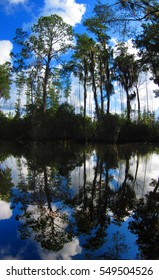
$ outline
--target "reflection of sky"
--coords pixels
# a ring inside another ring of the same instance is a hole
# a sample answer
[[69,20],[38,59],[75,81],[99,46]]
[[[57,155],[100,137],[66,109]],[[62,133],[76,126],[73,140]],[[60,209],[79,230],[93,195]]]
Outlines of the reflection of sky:
[[[107,237],[109,241],[108,248],[109,249],[108,252],[109,252],[114,249],[113,234],[115,234],[118,232],[120,232],[121,238],[121,240],[119,240],[119,244],[122,243],[126,245],[127,243],[128,245],[128,246],[127,250],[123,250],[122,254],[122,258],[125,259],[136,259],[137,255],[139,252],[137,246],[135,246],[136,238],[137,237],[128,230],[129,223],[132,219],[131,217],[128,219],[123,223],[118,226],[119,225],[115,225],[112,222],[108,229],[108,237]],[[104,251],[104,248],[103,249]]]
[[[73,188],[75,194],[78,194],[79,190],[79,186],[83,186],[84,180],[84,164],[81,165],[83,166],[76,166],[74,170],[71,173],[71,188]],[[86,157],[86,164],[85,162],[86,168],[86,181],[88,182],[92,182],[94,177],[94,168],[96,165],[96,155],[94,150],[91,155]]]
[[[13,211],[13,215],[9,217],[7,211],[3,212],[3,220],[0,221],[0,259],[10,260],[27,259],[72,259],[73,256],[80,253],[82,249],[80,247],[78,238],[74,237],[72,241],[65,244],[63,248],[57,252],[53,252],[43,249],[39,244],[35,242],[33,236],[32,236],[26,240],[21,240],[19,237],[19,233],[17,229],[21,222],[15,219],[16,215],[20,213],[18,209],[18,205]],[[33,211],[34,218],[38,219],[39,215],[38,207],[29,204],[28,209],[29,211]],[[57,208],[56,205],[53,205],[53,209],[55,212]],[[0,208],[5,205],[0,203]],[[60,227],[60,222],[56,220]],[[9,211],[8,207],[5,208]]]
[[[152,188],[150,184],[152,178],[157,180],[159,176],[159,155],[154,153],[139,158],[139,164],[137,173],[136,184],[134,185],[136,194],[138,198],[143,196],[144,195],[148,192],[152,190]],[[125,161],[123,161],[125,160],[119,161],[117,169],[110,169],[108,175],[112,177],[110,181],[110,187],[115,190],[122,184],[125,178]],[[72,186],[73,190],[74,188],[74,192],[76,195],[79,191],[79,186],[83,186],[84,180],[84,164],[82,166],[78,166],[71,172]],[[86,164],[86,181],[92,183],[94,178],[94,168],[96,165],[95,157],[94,154],[93,155],[89,157],[89,161],[87,157]],[[129,170],[128,174],[132,175],[134,177],[136,173],[137,163],[137,157],[135,156],[131,158],[129,164]]]
[[[141,197],[142,196],[152,189],[149,185],[152,178],[157,180],[159,176],[159,154],[153,153],[139,158],[139,164],[135,189],[137,197]],[[17,160],[14,156],[10,156],[4,161],[3,166],[6,166],[12,169],[11,170],[12,180],[15,186],[17,186],[20,173],[21,172],[26,179],[28,171],[27,170],[27,163],[25,158],[23,156],[20,160],[21,167],[21,171],[20,171],[17,164]],[[118,169],[110,169],[108,174],[112,176],[112,179],[110,181],[110,185],[113,189],[117,189],[117,186],[121,185],[124,180],[125,172],[125,163],[123,160],[118,162]],[[78,194],[79,190],[79,186],[83,186],[84,180],[84,164],[81,166],[76,166],[74,170],[71,173],[71,188],[74,194]],[[86,181],[92,183],[94,176],[94,168],[96,165],[96,157],[95,150],[92,154],[86,157]],[[130,159],[130,163],[129,174],[135,176],[137,165],[137,156],[135,156]]]
[[[94,256],[100,256],[110,249],[113,249],[114,244],[112,238],[113,234],[118,231],[125,236],[125,242],[130,244],[127,252],[123,253],[122,257],[125,259],[134,259],[139,252],[135,244],[136,236],[130,233],[128,229],[128,224],[132,217],[126,217],[125,222],[119,225],[112,223],[108,227],[107,234],[104,238],[104,243],[100,248],[93,252],[90,250],[84,249],[83,246],[94,233],[96,229],[88,234],[79,234],[79,236],[74,236],[72,240],[64,245],[62,249],[56,252],[45,250],[39,244],[34,241],[34,236],[32,236],[26,240],[21,240],[17,229],[23,221],[21,220],[17,221],[14,217],[20,212],[18,204],[14,209],[11,209],[11,203],[0,200],[0,259],[48,259],[84,259],[87,254],[94,254]],[[149,186],[152,178],[157,179],[159,176],[159,155],[155,153],[150,154],[139,157],[139,164],[137,173],[135,186],[134,186],[137,198],[141,197],[153,188]],[[20,173],[26,178],[28,173],[27,166],[27,161],[23,156],[20,160],[21,170],[19,169],[17,160],[15,157],[11,156],[4,161],[3,166],[11,169],[12,180],[15,186],[17,186]],[[112,178],[110,184],[111,188],[117,190],[124,180],[125,178],[125,161],[121,160],[118,164],[118,168],[109,170],[109,175]],[[83,186],[84,180],[84,163],[80,166],[76,166],[74,170],[70,173],[71,177],[71,189],[73,194],[75,195],[79,193],[79,186]],[[86,180],[92,184],[94,177],[94,169],[96,165],[96,156],[95,151],[86,157]],[[73,210],[70,206],[64,207],[59,200],[51,204],[54,212],[59,208],[61,208],[61,213],[65,213],[69,219],[73,221]],[[131,157],[129,164],[129,173],[134,178],[137,167],[137,156],[135,155]],[[37,206],[33,205],[28,205],[28,211],[32,212],[34,219],[38,219],[39,215],[39,210]],[[13,193],[20,198],[20,194],[17,188],[14,188]],[[59,220],[55,219],[56,223],[60,227],[61,225]],[[64,225],[64,230],[68,227],[66,222]],[[111,222],[113,221],[113,213],[111,213]]]
[[10,216],[10,219],[0,221],[0,241],[1,239],[0,246],[0,259],[10,260],[15,259],[31,259],[30,252],[32,252],[32,257],[33,259],[38,257],[35,251],[35,244],[29,240],[22,240],[19,238],[19,234],[17,230],[18,226],[20,225],[18,221],[15,218],[19,211],[17,206],[12,212],[13,214],[11,218]]
[[[153,190],[151,186],[150,187],[151,179],[153,179],[158,180],[159,174],[159,154],[157,154],[153,153],[153,154],[146,155],[139,159],[139,165],[137,175],[137,180],[135,188],[135,190],[137,197],[138,198],[144,195],[148,192]],[[137,157],[134,157],[131,162],[129,173],[133,175],[135,174],[136,170],[137,161]]]
[[19,161],[20,159],[21,171],[18,166],[17,159],[15,157],[11,156],[9,157],[4,161],[3,165],[10,168],[11,170],[12,181],[15,186],[19,185],[18,184],[20,172],[24,175],[25,178],[27,174],[28,173],[27,166],[27,162],[25,158],[23,157],[20,158]]
[[57,260],[68,260],[72,259],[72,257],[81,253],[82,249],[79,244],[79,242],[78,238],[73,238],[73,240],[71,242],[65,243],[64,247],[60,250],[57,252],[50,252],[46,250],[41,250],[41,249],[40,245],[38,248],[39,254],[41,258],[41,259],[46,260],[52,260],[50,259]]

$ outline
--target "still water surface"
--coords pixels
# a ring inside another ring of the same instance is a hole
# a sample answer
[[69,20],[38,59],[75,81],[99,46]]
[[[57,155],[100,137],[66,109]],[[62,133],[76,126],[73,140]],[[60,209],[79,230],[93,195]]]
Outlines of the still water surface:
[[[129,145],[113,146],[105,145],[89,146],[53,144],[36,144],[21,146],[17,146],[6,143],[0,143],[0,259],[75,259],[159,259],[159,188],[157,182],[159,175],[159,150],[158,146],[142,145]],[[154,184],[150,185],[154,178]]]

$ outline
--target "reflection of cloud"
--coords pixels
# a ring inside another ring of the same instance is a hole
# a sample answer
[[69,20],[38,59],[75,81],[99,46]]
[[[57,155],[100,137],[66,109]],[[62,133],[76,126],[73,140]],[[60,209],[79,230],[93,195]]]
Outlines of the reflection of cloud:
[[[147,155],[141,159],[140,158],[139,164],[137,176],[137,181],[139,186],[141,186],[137,189],[136,190],[136,194],[140,197],[146,194],[150,191],[153,191],[153,189],[150,185],[151,181],[152,178],[156,180],[158,179],[159,175],[158,163],[159,161],[159,155],[154,153],[150,155]],[[136,168],[136,164],[135,164],[131,166],[130,171],[131,174],[135,173]]]
[[12,251],[15,251],[13,250],[13,246],[12,244],[10,245],[0,246],[0,259],[7,260],[21,260],[25,259],[25,257],[27,250],[27,243],[26,245],[22,247],[17,250],[16,251],[15,255]]
[[[70,242],[66,243],[65,244],[62,249],[56,252],[49,252],[40,247],[39,243],[38,245],[37,243],[37,249],[39,253],[40,258],[44,260],[52,260],[60,259],[67,260],[71,259],[71,257],[77,254],[81,253],[82,249],[79,244],[79,240],[76,238],[72,238],[74,239]],[[33,219],[39,219],[40,215],[40,211],[38,207],[39,206],[29,205],[27,211],[29,211],[31,214]],[[54,223],[56,226],[65,231],[65,227],[68,225],[60,219],[60,213],[59,211],[59,216],[57,212],[57,213],[57,218],[55,215]],[[44,207],[42,211],[44,211],[45,219],[47,218],[47,213],[49,216],[49,210],[46,208],[48,207]],[[58,208],[57,206],[52,203],[52,212],[57,211]],[[67,213],[67,211],[62,212],[65,213]]]
[[31,215],[31,217],[35,220],[39,220],[40,217],[45,218],[50,217],[52,213],[54,216],[54,222],[56,225],[57,228],[58,226],[61,230],[65,230],[67,223],[64,222],[62,218],[61,220],[61,215],[66,214],[67,216],[67,211],[61,212],[55,204],[51,203],[51,207],[52,211],[50,213],[50,211],[47,204],[44,204],[40,209],[38,205],[28,205],[27,210]]
[[[73,190],[75,195],[79,193],[79,186],[83,186],[84,180],[84,164],[80,165],[82,166],[76,166],[74,170],[71,173],[71,187]],[[86,178],[87,184],[89,181],[91,185],[92,184],[94,176],[94,167],[96,164],[95,155],[95,151],[93,151],[93,153],[89,156],[87,156],[85,164],[86,171],[85,169],[86,174]]]
[[76,256],[74,255],[81,253],[82,249],[79,244],[79,240],[76,238],[72,238],[74,239],[70,242],[65,244],[63,248],[57,252],[47,252],[49,251],[44,252],[42,249],[42,252],[40,246],[39,249],[39,253],[42,259],[45,260],[55,260],[59,259],[66,260],[70,260],[72,256]]
[[6,160],[5,160],[3,164],[10,169],[11,169],[12,181],[15,186],[17,186],[18,185],[19,177],[20,174],[23,175],[23,178],[26,179],[28,172],[27,162],[25,158],[23,157],[22,157],[19,159],[20,163],[19,162],[20,166],[20,169],[18,166],[17,159],[13,156],[8,157]]
[[[159,155],[154,152],[150,155],[146,155],[142,157],[139,158],[139,164],[137,167],[137,156],[131,157],[130,162],[130,166],[128,174],[132,175],[133,178],[135,178],[136,170],[137,168],[137,173],[135,185],[135,191],[137,198],[138,199],[145,196],[148,192],[153,191],[153,189],[150,185],[151,181],[152,178],[156,180],[158,179],[159,175],[158,165],[159,159]],[[114,182],[118,182],[119,186],[124,182],[125,176],[125,162],[121,161],[118,165],[119,167],[116,173],[114,173]],[[114,189],[114,185],[112,183],[111,185],[112,189]],[[129,182],[131,186],[131,181],[129,181]],[[133,186],[133,181],[132,184]]]
[[10,252],[11,252],[11,246],[7,245],[8,246],[0,246],[0,258],[4,260],[8,260],[19,259],[17,257],[13,257]]
[[12,210],[10,208],[10,203],[0,200],[0,220],[2,220],[9,219],[12,215]]

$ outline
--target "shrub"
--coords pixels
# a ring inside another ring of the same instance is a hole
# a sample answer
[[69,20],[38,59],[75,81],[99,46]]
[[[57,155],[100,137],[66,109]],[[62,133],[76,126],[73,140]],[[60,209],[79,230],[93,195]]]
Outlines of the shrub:
[[103,116],[102,117],[97,124],[96,128],[95,139],[97,141],[101,141],[107,143],[116,143],[118,140],[119,131],[120,127],[120,121],[118,116],[117,115],[107,114]]

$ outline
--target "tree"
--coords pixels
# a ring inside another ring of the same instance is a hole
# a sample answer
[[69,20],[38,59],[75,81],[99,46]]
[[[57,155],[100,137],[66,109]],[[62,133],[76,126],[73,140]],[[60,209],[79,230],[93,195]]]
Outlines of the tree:
[[53,60],[57,62],[60,56],[67,51],[70,46],[70,43],[72,39],[72,30],[71,26],[63,22],[62,18],[56,15],[52,15],[48,17],[41,17],[36,24],[32,27],[32,31],[33,35],[30,38],[31,48],[35,55],[36,61],[39,61],[42,66],[43,73],[42,86],[42,90],[43,94],[42,99],[42,110],[45,111],[47,106],[47,96],[50,80],[54,74],[54,68],[52,64]]
[[124,43],[119,43],[118,47],[117,45],[117,49],[119,52],[119,56],[117,53],[117,55],[114,62],[115,79],[119,82],[124,89],[126,93],[127,105],[127,120],[130,120],[131,106],[130,102],[132,97],[132,96],[130,93],[130,91],[133,87],[138,78],[137,67],[137,63],[134,58],[134,55],[128,53],[127,47],[125,47]]
[[135,43],[138,49],[139,47],[139,53],[141,58],[141,62],[148,68],[149,66],[152,73],[153,77],[154,84],[155,82],[159,87],[159,63],[158,65],[159,58],[159,53],[158,49],[159,41],[159,34],[158,30],[159,26],[159,17],[157,18],[156,16],[156,20],[151,23],[143,24],[142,26],[143,30],[141,34],[136,37],[135,42]]
[[54,77],[58,68],[59,70],[60,59],[63,54],[67,52],[70,47],[71,42],[73,37],[72,27],[64,22],[60,16],[54,15],[39,18],[38,22],[31,27],[31,34],[30,36],[25,32],[20,29],[17,29],[15,41],[21,48],[19,53],[13,55],[15,58],[16,70],[21,73],[22,71],[27,70],[26,75],[27,80],[27,85],[30,91],[31,100],[35,99],[40,105],[43,113],[47,109],[49,93],[52,92],[53,87],[54,83]]
[[93,93],[95,105],[95,111],[97,119],[98,121],[99,119],[99,105],[97,95],[98,80],[97,79],[97,71],[96,67],[97,59],[97,50],[96,45],[94,40],[86,34],[81,34],[83,35],[76,35],[77,37],[77,45],[75,48],[75,52],[73,56],[74,60],[72,64],[72,68],[75,75],[79,77],[80,81],[84,82],[83,83],[84,93],[84,118],[86,115],[86,110],[87,90],[87,85],[91,85]]
[[90,47],[90,51],[89,55],[90,61],[89,68],[91,79],[92,90],[93,92],[95,104],[95,111],[97,119],[99,122],[100,114],[99,105],[98,101],[97,92],[98,84],[98,80],[96,68],[96,63],[97,59],[96,48],[95,42],[92,41],[92,46]]
[[99,84],[101,100],[101,112],[103,115],[104,111],[104,101],[105,97],[104,95],[104,91],[107,98],[107,113],[111,112],[110,111],[110,97],[113,92],[114,94],[114,88],[113,88],[111,71],[112,57],[112,50],[108,45],[109,40],[110,38],[107,33],[107,27],[104,21],[103,22],[103,17],[101,14],[99,18],[97,12],[94,17],[89,18],[85,20],[84,24],[87,28],[90,31],[95,35],[97,42],[96,46],[97,58],[97,62],[96,60],[98,70],[99,80]]
[[10,92],[11,76],[11,66],[9,62],[7,62],[5,63],[0,65],[0,99],[3,98],[5,100],[9,99]]
[[120,0],[118,3],[127,11],[130,13],[127,15],[131,16],[127,19],[130,21],[134,20],[135,21],[149,20],[151,17],[155,17],[158,16],[159,8],[159,4],[157,0],[140,0],[142,1],[134,0]]
[[134,27],[134,26],[138,25],[138,26],[145,21],[145,22],[151,20],[152,17],[154,17],[158,16],[159,8],[159,4],[157,0],[140,0],[142,1],[134,0],[121,0],[117,1],[117,0],[108,1],[105,3],[103,3],[99,0],[95,6],[94,10],[99,17],[102,17],[106,24],[115,31],[119,31],[121,35],[122,34],[127,36],[133,32],[134,33],[135,32]]
[[83,86],[84,96],[84,118],[86,118],[86,114],[87,96],[87,87],[89,80],[89,54],[91,43],[91,38],[86,34],[81,34],[83,35],[77,34],[76,33],[77,42],[75,48],[74,47],[73,61],[71,61],[72,69],[75,76],[79,78],[80,82],[82,82]]

